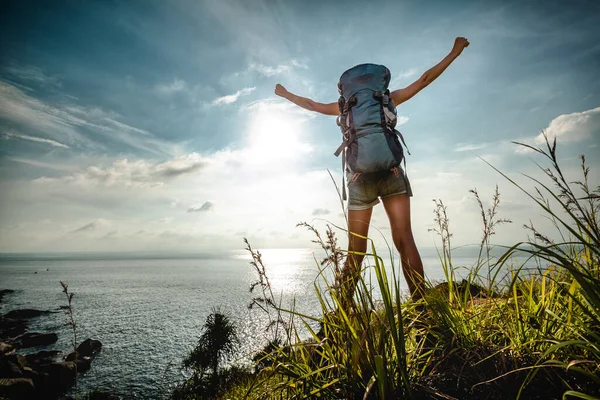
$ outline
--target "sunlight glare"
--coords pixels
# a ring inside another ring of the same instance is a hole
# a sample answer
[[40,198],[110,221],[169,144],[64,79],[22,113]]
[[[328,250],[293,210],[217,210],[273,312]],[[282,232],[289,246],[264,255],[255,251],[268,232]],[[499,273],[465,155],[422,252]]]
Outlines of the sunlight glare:
[[301,122],[297,117],[288,113],[283,113],[279,110],[262,110],[253,119],[251,123],[249,132],[250,138],[249,149],[254,159],[258,162],[270,162],[274,160],[284,159],[287,161],[309,151],[311,147],[305,143],[301,142],[300,137],[302,132],[300,128]]

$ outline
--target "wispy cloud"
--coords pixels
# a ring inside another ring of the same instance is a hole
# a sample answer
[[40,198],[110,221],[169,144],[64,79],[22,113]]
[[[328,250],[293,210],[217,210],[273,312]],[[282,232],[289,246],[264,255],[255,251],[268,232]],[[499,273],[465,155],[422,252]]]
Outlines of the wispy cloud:
[[170,178],[200,170],[208,164],[207,160],[197,153],[191,153],[189,154],[183,155],[157,165],[154,169],[154,173],[159,176]]
[[315,216],[321,216],[330,214],[330,210],[321,208],[317,208],[313,210],[312,215]]
[[169,95],[175,93],[180,92],[186,89],[187,85],[185,81],[181,79],[176,78],[172,82],[156,85],[155,89],[159,93],[165,95]]
[[61,84],[58,78],[48,75],[40,67],[29,65],[19,65],[14,63],[4,67],[3,72],[11,78],[21,81],[32,82],[44,87],[60,87]]
[[454,150],[456,152],[460,152],[477,150],[482,149],[488,146],[488,143],[471,144],[467,144],[466,143],[462,144],[457,144],[457,145]]
[[90,231],[95,230],[106,223],[102,220],[95,220],[71,231],[68,233],[77,233]]
[[62,171],[71,171],[75,169],[72,165],[44,162],[36,160],[29,159],[16,157],[7,157],[7,159],[12,161],[21,163],[36,167],[53,170]]
[[152,188],[164,185],[164,181],[183,175],[196,172],[202,169],[208,164],[207,160],[197,153],[191,153],[160,163],[141,159],[133,160],[123,159],[115,160],[110,166],[90,166],[84,170],[59,178],[39,178],[34,181],[41,184],[59,181],[69,184],[84,187],[98,187]]
[[252,63],[249,67],[250,70],[254,70],[263,75],[269,77],[287,72],[291,70],[291,65],[278,65],[274,67],[268,66],[261,64]]
[[398,116],[397,119],[397,126],[400,126],[408,122],[410,118],[406,116]]
[[9,139],[13,138],[25,140],[35,142],[41,143],[48,144],[55,147],[69,148],[69,146],[63,144],[53,140],[49,139],[32,136],[19,134],[10,132],[5,132],[1,134],[3,138]]
[[[85,147],[97,150],[106,149],[106,143],[115,141],[130,148],[159,155],[173,154],[173,144],[156,138],[145,130],[118,121],[119,114],[96,107],[84,107],[73,104],[49,104],[27,94],[14,85],[0,81],[0,119],[19,127],[24,131],[42,132],[46,135],[51,136],[53,141],[71,147]],[[140,135],[146,136],[142,141]]]
[[415,76],[418,72],[416,68],[410,68],[410,69],[402,71],[398,74],[393,77],[389,85],[390,89],[390,90],[394,90],[398,88],[401,84],[402,82],[408,78]]
[[199,206],[198,205],[192,206],[188,208],[187,213],[200,212],[204,212],[208,211],[213,208],[214,205],[215,204],[209,201],[206,201],[206,202]]
[[235,102],[242,96],[247,95],[253,92],[256,88],[254,87],[249,87],[237,91],[237,92],[231,95],[228,95],[217,98],[210,103],[214,106],[215,106],[234,103]]

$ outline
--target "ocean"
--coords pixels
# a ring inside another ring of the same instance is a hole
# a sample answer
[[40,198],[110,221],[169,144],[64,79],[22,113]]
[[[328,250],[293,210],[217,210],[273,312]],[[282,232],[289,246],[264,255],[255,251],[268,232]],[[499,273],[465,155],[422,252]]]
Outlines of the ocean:
[[[0,309],[4,313],[14,309],[31,308],[57,312],[30,320],[30,331],[53,331],[58,333],[59,341],[50,346],[28,350],[60,350],[67,354],[72,347],[72,332],[62,307],[68,303],[59,281],[65,281],[73,294],[74,315],[77,325],[78,343],[90,337],[103,343],[102,352],[93,360],[91,369],[78,378],[79,394],[95,389],[106,389],[132,398],[147,399],[166,399],[175,383],[184,379],[186,371],[180,366],[183,359],[195,345],[207,316],[215,309],[227,313],[238,327],[241,345],[235,362],[245,363],[251,354],[266,343],[266,315],[257,309],[247,309],[253,295],[249,290],[251,283],[257,280],[257,275],[250,263],[250,255],[245,251],[231,251],[218,254],[168,255],[0,255],[0,289],[11,289],[16,291],[6,296]],[[317,265],[325,253],[312,249],[261,249],[275,297],[282,296],[282,305],[290,305],[293,298],[298,311],[317,317],[320,308],[315,295],[314,283],[318,273]],[[433,254],[423,257],[427,279],[440,282],[444,278],[439,259]],[[455,258],[455,265],[472,265],[475,260],[471,257]],[[385,260],[391,279],[391,261]],[[407,286],[402,277],[401,286],[406,290]],[[393,262],[398,273],[398,258]]]

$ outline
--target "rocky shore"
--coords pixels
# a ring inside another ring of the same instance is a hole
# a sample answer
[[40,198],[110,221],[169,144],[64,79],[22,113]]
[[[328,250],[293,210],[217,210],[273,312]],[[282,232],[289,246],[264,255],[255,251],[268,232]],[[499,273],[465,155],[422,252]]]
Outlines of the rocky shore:
[[[29,332],[29,320],[40,316],[60,312],[45,310],[23,309],[12,311],[0,316],[0,398],[17,399],[56,399],[70,389],[75,382],[77,374],[84,373],[90,369],[92,360],[101,350],[102,344],[99,340],[87,339],[79,344],[75,352],[70,352],[65,356],[63,352],[54,350],[50,351],[40,349],[37,353],[22,354],[21,349],[33,349],[53,344],[59,339],[55,332]],[[14,291],[5,289],[0,291],[0,304],[6,295],[10,295]]]

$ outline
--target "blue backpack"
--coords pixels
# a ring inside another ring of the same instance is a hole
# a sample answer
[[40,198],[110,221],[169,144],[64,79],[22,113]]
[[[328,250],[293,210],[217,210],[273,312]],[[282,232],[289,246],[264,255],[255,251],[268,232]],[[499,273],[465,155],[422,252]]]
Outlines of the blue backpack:
[[[341,75],[338,85],[340,96],[338,103],[340,114],[336,121],[343,134],[343,141],[334,154],[338,156],[342,154],[343,176],[348,169],[351,173],[370,174],[393,169],[399,166],[405,158],[400,140],[406,147],[401,133],[396,130],[397,114],[388,89],[390,78],[390,71],[384,65],[368,64],[360,64],[346,71]],[[343,197],[346,201],[345,185],[343,181]]]

